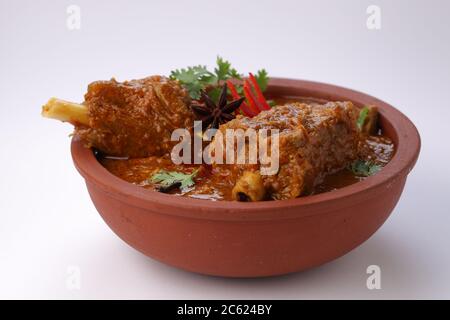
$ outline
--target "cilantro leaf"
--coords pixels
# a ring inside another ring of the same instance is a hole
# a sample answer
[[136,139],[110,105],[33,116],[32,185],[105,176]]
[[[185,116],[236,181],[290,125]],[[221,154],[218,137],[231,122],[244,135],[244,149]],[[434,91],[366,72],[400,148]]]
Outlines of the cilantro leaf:
[[369,108],[365,106],[360,111],[357,121],[357,126],[359,130],[362,130],[362,128],[364,125],[366,119],[369,112]]
[[256,80],[258,84],[258,85],[263,92],[266,90],[268,83],[269,78],[268,75],[267,71],[265,69],[261,69],[260,71],[259,69],[255,75]]
[[231,67],[229,74],[231,78],[239,80],[242,80],[242,75],[238,73],[236,69],[232,68]]
[[272,107],[276,106],[276,102],[273,100],[267,100],[268,105],[271,107]]
[[231,63],[228,61],[223,59],[222,57],[218,56],[216,60],[216,64],[217,66],[214,70],[215,76],[215,80],[218,84],[218,82],[227,80],[231,78],[238,79],[242,79],[242,76],[238,73],[236,69],[231,67]]
[[171,72],[170,78],[178,80],[188,91],[192,99],[199,99],[200,95],[200,90],[210,83],[213,76],[213,74],[207,70],[206,66],[197,65],[197,66],[189,67],[185,69],[177,69]]
[[218,55],[216,62],[217,66],[214,70],[215,74],[217,78],[217,81],[221,81],[226,80],[229,78],[229,74],[231,66],[231,64],[230,62],[225,60],[219,56]]
[[219,99],[222,89],[219,87],[214,87],[208,91],[208,95],[216,104],[219,100]]
[[[216,61],[216,66],[212,72],[208,70],[206,66],[201,65],[185,68],[175,70],[171,72],[170,77],[172,79],[178,80],[188,91],[192,99],[196,100],[200,99],[200,91],[207,89],[213,101],[217,102],[220,91],[215,89],[219,87],[221,82],[231,79],[242,80],[244,76],[232,67],[231,63],[218,55]],[[255,75],[256,80],[262,92],[266,90],[268,82],[268,75],[265,69],[260,69]],[[243,96],[243,89],[242,85],[236,85],[237,92],[241,96]]]
[[349,169],[357,176],[367,177],[375,174],[381,170],[381,166],[372,162],[373,161],[368,161],[360,160],[360,159],[355,161],[350,165]]
[[190,187],[194,185],[195,183],[194,179],[198,172],[198,168],[190,174],[186,174],[181,172],[161,170],[156,173],[149,179],[151,183],[156,183],[160,184],[163,188],[170,188],[175,185],[179,185],[179,189],[183,190]]

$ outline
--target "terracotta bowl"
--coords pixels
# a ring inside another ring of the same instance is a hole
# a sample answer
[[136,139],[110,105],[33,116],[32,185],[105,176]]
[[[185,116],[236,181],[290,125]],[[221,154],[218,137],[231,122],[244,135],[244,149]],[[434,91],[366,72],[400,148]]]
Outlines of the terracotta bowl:
[[420,138],[417,130],[411,121],[397,109],[378,99],[362,93],[332,85],[307,81],[276,78],[271,80],[268,90],[268,95],[283,97],[311,97],[329,100],[349,100],[360,106],[369,104],[378,106],[381,114],[380,124],[385,134],[395,142],[396,152],[390,163],[375,175],[355,184],[331,192],[290,200],[250,203],[200,200],[164,194],[144,189],[117,178],[102,167],[90,149],[85,148],[79,140],[73,139],[71,149],[75,166],[85,179],[92,201],[105,221],[114,232],[128,244],[148,256],[170,265],[197,273],[230,277],[260,277],[278,275],[300,271],[325,263],[345,254],[365,241],[383,224],[394,208],[402,192],[408,174],[412,169],[418,157],[420,148]]

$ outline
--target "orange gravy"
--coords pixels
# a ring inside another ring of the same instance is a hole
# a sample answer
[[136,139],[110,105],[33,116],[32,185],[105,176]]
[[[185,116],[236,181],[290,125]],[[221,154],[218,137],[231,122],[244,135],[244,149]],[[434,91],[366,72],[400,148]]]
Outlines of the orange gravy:
[[[186,196],[194,198],[212,200],[232,200],[231,191],[236,180],[226,169],[216,170],[207,165],[176,165],[171,161],[170,156],[141,158],[133,159],[119,159],[99,156],[98,158],[101,164],[110,172],[116,176],[126,181],[144,188],[155,190],[156,188],[155,184],[150,181],[150,177],[161,169],[168,171],[173,171],[182,172],[188,174],[192,173],[195,169],[199,169],[194,186],[183,191],[176,189],[169,193],[180,196]],[[368,136],[360,147],[360,159],[369,161],[380,166],[386,165],[392,157],[395,151],[393,143],[389,138],[380,134],[375,136]],[[317,194],[332,191],[358,182],[366,178],[354,174],[350,169],[345,168],[341,170],[326,176],[323,181],[315,186],[312,194]],[[297,98],[295,99],[276,99],[277,104],[283,104],[291,101],[310,103],[323,103],[327,101],[313,98]]]

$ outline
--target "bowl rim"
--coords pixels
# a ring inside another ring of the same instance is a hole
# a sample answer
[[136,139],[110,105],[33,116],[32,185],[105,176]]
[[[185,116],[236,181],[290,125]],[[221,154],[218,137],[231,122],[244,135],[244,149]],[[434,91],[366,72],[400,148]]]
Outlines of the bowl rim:
[[[381,115],[392,127],[398,141],[395,153],[390,162],[378,173],[361,181],[330,192],[287,200],[280,200],[257,202],[217,201],[205,200],[165,194],[143,188],[123,180],[110,173],[99,163],[91,149],[85,147],[83,142],[76,137],[72,137],[71,148],[72,158],[77,169],[85,179],[88,187],[93,184],[114,198],[132,206],[146,209],[150,211],[189,218],[236,221],[257,221],[295,218],[328,212],[364,201],[374,197],[380,192],[391,186],[400,179],[404,179],[414,166],[419,155],[421,143],[420,136],[414,124],[401,112],[389,104],[370,95],[350,89],[330,84],[312,81],[283,78],[270,78],[268,90],[280,90],[288,94],[293,91],[301,91],[303,96],[308,95],[312,97],[317,96],[331,100],[350,100],[359,106],[366,105],[373,105],[377,106]],[[351,198],[351,201],[345,200]]]

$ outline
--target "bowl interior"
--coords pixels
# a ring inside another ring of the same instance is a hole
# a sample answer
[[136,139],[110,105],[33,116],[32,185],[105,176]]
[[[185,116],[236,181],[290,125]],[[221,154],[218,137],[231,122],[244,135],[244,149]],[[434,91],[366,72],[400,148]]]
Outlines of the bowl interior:
[[351,197],[353,202],[364,201],[377,195],[377,189],[381,189],[396,179],[406,176],[413,167],[417,159],[420,148],[420,138],[416,128],[408,118],[392,106],[376,98],[360,92],[328,84],[308,81],[279,78],[272,78],[267,89],[267,95],[273,97],[310,97],[334,101],[351,101],[359,107],[366,105],[374,105],[378,107],[380,114],[380,125],[384,134],[393,140],[396,148],[393,158],[379,173],[360,182],[333,191],[290,200],[255,202],[246,203],[233,201],[214,201],[180,197],[161,193],[142,188],[122,180],[109,173],[97,160],[91,150],[84,147],[82,142],[75,137],[72,141],[72,154],[76,167],[89,183],[94,183],[118,199],[128,202],[132,201],[133,205],[145,208],[154,209],[155,205],[163,207],[170,214],[200,218],[227,220],[258,220],[292,218],[301,215],[309,215],[329,210],[330,206],[335,207],[345,205],[345,201],[341,200]]

